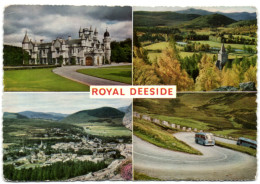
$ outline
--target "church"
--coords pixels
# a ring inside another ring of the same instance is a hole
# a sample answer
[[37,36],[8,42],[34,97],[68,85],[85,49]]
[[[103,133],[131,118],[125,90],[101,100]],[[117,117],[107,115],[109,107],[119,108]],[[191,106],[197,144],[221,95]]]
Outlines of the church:
[[[42,40],[38,42],[30,40],[26,31],[26,33],[22,42],[22,49],[30,54],[29,64],[34,65],[78,65],[93,66],[97,66],[105,64],[110,64],[111,50],[110,46],[111,40],[109,32],[106,30],[104,37],[102,41],[98,40],[98,32],[96,28],[93,32],[91,25],[90,28],[79,28],[79,38],[73,39],[69,35],[67,39],[57,38],[51,42],[45,42]],[[22,64],[25,64],[24,60]]]
[[225,49],[224,44],[225,43],[223,43],[220,50],[218,54],[218,59],[215,64],[216,64],[216,67],[220,70],[222,70],[225,64],[228,60],[228,55]]

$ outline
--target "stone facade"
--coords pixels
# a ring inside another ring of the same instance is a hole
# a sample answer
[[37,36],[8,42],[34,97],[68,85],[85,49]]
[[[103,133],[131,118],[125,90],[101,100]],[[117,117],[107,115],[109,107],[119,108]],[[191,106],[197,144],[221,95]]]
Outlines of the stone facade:
[[[107,30],[104,34],[104,38],[102,44],[98,39],[98,34],[97,29],[93,32],[91,25],[90,28],[79,29],[79,39],[71,39],[71,35],[67,39],[57,38],[51,42],[43,42],[43,39],[38,43],[35,41],[30,40],[26,32],[25,36],[23,40],[22,45],[23,50],[28,52],[31,58],[29,61],[29,64],[36,65],[41,65],[39,64],[48,65],[60,65],[58,64],[67,65],[83,65],[96,66],[106,64],[110,64],[111,50],[110,46],[111,40],[109,32]],[[60,63],[58,62],[63,61]]]

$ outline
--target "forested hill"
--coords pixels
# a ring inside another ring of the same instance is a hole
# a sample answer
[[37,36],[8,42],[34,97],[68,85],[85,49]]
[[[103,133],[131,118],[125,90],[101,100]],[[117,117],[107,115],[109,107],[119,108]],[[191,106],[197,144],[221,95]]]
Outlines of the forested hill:
[[233,28],[235,27],[239,27],[248,26],[257,25],[257,20],[256,19],[254,20],[244,20],[233,23],[227,26]]
[[176,26],[183,23],[184,22],[192,20],[198,17],[200,17],[200,15],[194,14],[184,14],[173,12],[168,11],[166,12],[155,12],[139,11],[135,11],[134,14],[134,26]]
[[230,24],[235,23],[236,21],[223,15],[217,14],[211,14],[213,15],[209,15],[201,16],[197,18],[186,23],[184,27],[189,28],[194,28],[213,27],[217,27],[226,26]]
[[[64,119],[63,118],[62,122],[69,123],[82,123],[89,122],[100,121],[105,120],[109,122],[112,122],[113,119],[117,119],[117,118],[121,119],[124,117],[125,113],[120,111],[117,109],[110,107],[103,107],[99,108],[90,110],[86,110],[80,111],[70,115]],[[122,125],[122,122],[121,123]]]

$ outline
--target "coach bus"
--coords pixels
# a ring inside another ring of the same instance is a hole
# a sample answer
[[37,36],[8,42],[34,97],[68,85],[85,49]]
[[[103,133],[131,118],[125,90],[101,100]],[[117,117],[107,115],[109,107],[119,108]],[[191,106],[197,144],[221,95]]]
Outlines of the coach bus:
[[215,144],[215,140],[213,134],[211,133],[199,132],[201,133],[196,133],[195,136],[195,141],[197,144],[206,145],[210,145],[214,146]]
[[253,140],[242,137],[240,137],[237,142],[237,145],[239,145],[252,148],[255,149],[257,148],[257,142]]

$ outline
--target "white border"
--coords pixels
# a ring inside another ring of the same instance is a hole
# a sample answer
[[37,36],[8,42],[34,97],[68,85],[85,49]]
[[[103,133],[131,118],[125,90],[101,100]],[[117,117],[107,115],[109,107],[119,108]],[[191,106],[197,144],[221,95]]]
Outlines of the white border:
[[[0,11],[1,9],[0,17],[0,21],[2,24],[0,31],[1,38],[0,41],[0,65],[2,69],[3,57],[3,17],[4,7],[13,4],[39,4],[44,5],[48,4],[53,5],[65,5],[63,4],[72,5],[105,5],[112,6],[117,5],[122,6],[126,5],[137,6],[178,6],[182,7],[189,6],[254,6],[258,9],[260,7],[260,3],[257,3],[257,0],[216,0],[217,1],[209,0],[151,0],[147,1],[137,0],[132,1],[130,0],[117,1],[113,0],[107,1],[109,0],[96,0],[92,1],[88,0],[89,1],[83,0],[64,0],[60,1],[46,0],[35,0],[37,1],[29,0],[10,0],[3,2],[5,0],[0,1]],[[235,182],[235,184],[249,184],[260,183],[259,176],[258,176],[256,181],[248,182]],[[3,182],[2,169],[2,150],[0,153],[0,173],[1,179]],[[0,80],[1,89],[1,97],[3,92],[3,82],[4,81]],[[234,184],[234,182],[213,182],[216,183],[223,184],[230,183]],[[0,136],[2,139],[2,123],[0,126],[1,127]],[[1,79],[3,79],[3,71],[0,74]],[[106,181],[102,183],[111,183],[114,181]],[[191,182],[184,181],[180,183],[195,183]],[[169,183],[178,183],[173,181],[172,181],[171,181],[165,183]],[[260,42],[258,38],[258,51]],[[0,107],[0,112],[2,112],[2,104]],[[87,182],[95,184],[100,182]],[[259,70],[257,78],[259,82]],[[258,118],[260,114],[258,110],[257,114]],[[258,68],[260,68],[259,60],[258,62]],[[257,103],[259,104],[259,98],[257,98]],[[0,117],[2,120],[2,113],[0,113]],[[137,182],[140,183],[148,183],[146,182]],[[257,134],[260,135],[259,132],[259,128]],[[3,146],[1,141],[0,146]],[[51,183],[58,183],[56,182],[48,182]],[[126,183],[124,182],[116,182],[119,183]],[[152,182],[155,183],[162,183],[160,182]],[[213,183],[211,182],[203,182],[206,183]],[[258,21],[258,25],[260,25],[259,20]],[[258,142],[260,140],[258,135]],[[257,156],[259,157],[259,150]],[[258,167],[259,165],[259,159],[258,160]],[[45,183],[43,182],[36,182],[39,183]],[[258,29],[258,35],[260,33]],[[36,183],[35,181],[30,183]],[[259,86],[258,89],[260,90]],[[2,101],[2,96],[1,99]]]

